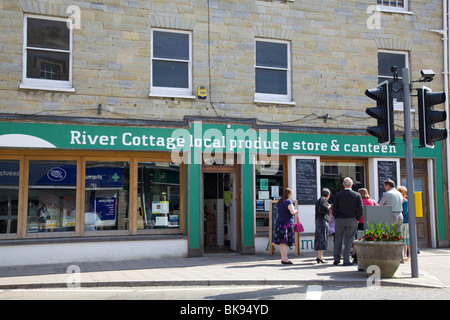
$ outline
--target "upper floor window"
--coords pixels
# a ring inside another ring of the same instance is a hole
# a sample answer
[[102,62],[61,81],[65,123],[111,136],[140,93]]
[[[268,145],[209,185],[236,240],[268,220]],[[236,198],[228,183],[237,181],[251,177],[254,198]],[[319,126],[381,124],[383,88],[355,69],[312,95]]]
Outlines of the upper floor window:
[[377,0],[377,4],[379,5],[381,10],[388,11],[407,11],[408,9],[408,0]]
[[151,84],[150,95],[175,97],[179,96],[192,97],[192,54],[191,46],[192,38],[190,32],[182,31],[172,31],[153,29],[152,34],[151,67]]
[[24,21],[23,69],[23,80],[20,88],[25,88],[62,91],[73,91],[72,84],[72,32],[68,27],[65,19],[34,16],[25,16]]
[[256,40],[255,53],[256,57],[255,62],[255,102],[276,102],[284,103],[291,102],[291,79],[290,56],[290,45],[288,41],[264,40]]
[[398,82],[395,82],[393,85],[394,90],[399,92],[393,94],[394,106],[394,110],[403,110],[404,95],[403,91],[399,90],[402,86],[402,69],[408,66],[408,52],[392,51],[378,51],[378,83],[384,82],[386,80],[393,80],[393,73],[391,69],[395,65],[397,68],[398,78]]

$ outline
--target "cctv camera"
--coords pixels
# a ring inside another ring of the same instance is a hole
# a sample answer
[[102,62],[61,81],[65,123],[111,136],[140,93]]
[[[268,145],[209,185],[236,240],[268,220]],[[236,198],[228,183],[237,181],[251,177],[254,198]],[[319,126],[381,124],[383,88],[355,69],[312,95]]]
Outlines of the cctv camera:
[[433,78],[435,75],[434,71],[430,69],[423,69],[425,70],[421,70],[421,73],[422,77],[427,78]]

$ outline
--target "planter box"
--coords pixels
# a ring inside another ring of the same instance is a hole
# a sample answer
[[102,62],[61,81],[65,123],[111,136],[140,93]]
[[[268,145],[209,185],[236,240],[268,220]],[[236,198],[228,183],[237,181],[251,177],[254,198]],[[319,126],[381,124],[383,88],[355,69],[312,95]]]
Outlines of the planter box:
[[393,276],[401,263],[402,257],[402,252],[404,244],[403,241],[390,242],[374,241],[355,241],[355,246],[359,264],[365,270],[367,277],[373,274],[367,272],[368,267],[374,265],[380,268],[382,278],[388,278]]

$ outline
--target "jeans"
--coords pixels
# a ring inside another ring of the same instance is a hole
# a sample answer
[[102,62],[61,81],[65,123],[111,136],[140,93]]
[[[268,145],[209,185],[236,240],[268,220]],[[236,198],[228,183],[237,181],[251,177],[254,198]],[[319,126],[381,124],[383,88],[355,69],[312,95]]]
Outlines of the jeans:
[[335,219],[335,233],[334,256],[334,261],[340,261],[341,256],[342,244],[344,244],[343,257],[344,264],[350,264],[350,256],[352,249],[355,236],[357,230],[358,222],[355,217],[348,219]]

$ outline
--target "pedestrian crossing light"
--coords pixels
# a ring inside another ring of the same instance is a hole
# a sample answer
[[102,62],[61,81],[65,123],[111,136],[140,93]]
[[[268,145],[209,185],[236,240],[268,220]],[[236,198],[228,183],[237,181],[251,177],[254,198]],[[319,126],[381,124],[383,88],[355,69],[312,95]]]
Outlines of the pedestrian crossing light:
[[370,134],[378,139],[378,143],[381,145],[393,144],[395,140],[394,131],[393,106],[393,94],[392,85],[386,80],[380,84],[377,88],[371,89],[367,89],[364,94],[377,102],[377,107],[367,108],[366,113],[377,120],[377,126],[367,127],[366,131]]
[[446,121],[447,116],[445,111],[435,111],[433,106],[439,104],[446,102],[446,96],[444,92],[432,92],[432,90],[424,86],[418,89],[419,128],[420,142],[420,147],[424,147],[433,148],[435,144],[435,141],[445,140],[447,137],[447,129],[438,129],[434,128],[434,124],[441,122]]

